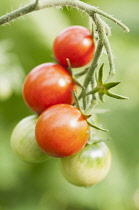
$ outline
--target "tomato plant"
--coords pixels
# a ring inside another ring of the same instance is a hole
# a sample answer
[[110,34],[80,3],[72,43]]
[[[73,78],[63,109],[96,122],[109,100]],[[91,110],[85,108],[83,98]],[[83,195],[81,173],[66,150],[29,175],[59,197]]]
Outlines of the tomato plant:
[[39,145],[48,155],[56,157],[66,157],[74,154],[81,150],[86,143],[88,139],[89,133],[89,128],[87,123],[85,119],[81,113],[78,109],[70,105],[66,104],[59,104],[51,107],[47,109],[42,113],[38,119],[36,126],[36,138]]
[[12,133],[11,138],[11,144],[12,148],[21,159],[31,163],[37,163],[45,161],[48,157],[45,153],[41,150],[36,141],[35,134],[35,127],[37,119],[37,116],[33,115],[35,116],[30,116],[23,119],[17,124]]
[[105,177],[108,173],[111,165],[111,153],[109,149],[106,145],[105,143],[101,142],[102,143],[98,143],[90,145],[85,146],[80,152],[72,156],[65,158],[61,159],[62,172],[66,179],[71,183],[78,186],[88,186],[96,184],[105,178]]
[[90,32],[85,28],[81,26],[70,26],[61,32],[56,38],[53,45],[53,51],[56,58],[58,62],[64,66],[68,66],[67,60],[66,59],[68,58],[72,67],[79,67],[83,66],[87,64],[92,60],[94,53],[95,47],[93,38]]
[[72,90],[74,89],[75,85],[73,82],[72,78],[66,69],[60,65],[52,63],[45,63],[38,66],[31,71],[27,76],[24,83],[23,88],[23,96],[26,103],[32,110],[40,114],[41,113],[47,108],[53,105],[61,103],[72,104],[73,100],[72,95]]
[[[62,158],[62,170],[65,177],[72,183],[79,186],[89,186],[100,182],[108,173],[111,163],[111,153],[105,143],[99,143],[101,140],[93,130],[94,128],[101,131],[107,132],[108,130],[96,125],[96,121],[94,115],[97,113],[104,113],[103,110],[94,109],[100,100],[104,102],[104,95],[121,100],[128,98],[111,92],[110,89],[116,87],[121,82],[113,81],[112,78],[115,74],[115,66],[113,52],[108,38],[111,34],[111,30],[107,23],[100,17],[103,16],[113,21],[127,32],[129,32],[128,27],[124,25],[121,21],[95,7],[78,0],[74,1],[72,0],[44,1],[35,0],[33,3],[0,17],[0,25],[1,25],[30,12],[53,6],[57,7],[70,6],[85,12],[90,18],[92,26],[91,32],[82,26],[71,26],[62,31],[55,39],[53,45],[53,52],[56,59],[59,64],[49,63],[42,64],[33,69],[26,77],[23,87],[23,96],[26,103],[32,110],[40,114],[38,120],[34,117],[26,118],[17,125],[12,134],[11,141],[12,147],[22,159],[32,162],[40,162],[46,158],[45,154],[55,157]],[[106,72],[107,77],[104,81],[103,75],[104,69],[104,63],[99,62],[105,48],[107,56],[110,71]],[[72,71],[72,67],[75,68],[84,66],[90,63],[88,67],[78,73],[76,71]],[[76,92],[74,91],[75,83],[79,85]],[[73,101],[72,92],[74,97],[74,106],[71,105]],[[96,43],[96,49],[94,42],[94,37],[97,37],[95,41]],[[94,143],[94,139],[97,139],[96,143]],[[35,137],[34,134],[34,126],[35,128]],[[102,138],[102,141],[107,140]],[[82,78],[78,80],[81,76]]]

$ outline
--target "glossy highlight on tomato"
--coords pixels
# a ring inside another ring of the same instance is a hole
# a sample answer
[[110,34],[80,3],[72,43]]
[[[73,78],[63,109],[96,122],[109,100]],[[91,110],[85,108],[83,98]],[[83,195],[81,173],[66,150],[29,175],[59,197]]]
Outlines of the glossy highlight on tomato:
[[32,163],[39,163],[44,161],[48,159],[50,157],[47,155],[41,150],[36,141],[35,134],[35,128],[36,122],[38,117],[34,115],[30,116],[29,116],[23,119],[17,124],[12,133],[11,138],[11,144],[12,148],[18,156],[19,157],[23,160]]
[[67,28],[60,33],[59,34],[54,41],[53,48],[54,55],[58,62],[64,66],[68,66],[66,58],[67,60],[67,57],[70,61],[71,66],[74,68],[85,66],[87,64],[93,59],[95,48],[94,41],[92,36],[88,29],[84,28],[86,27],[78,26],[71,26]]
[[110,169],[111,165],[111,153],[109,149],[105,143],[101,142],[102,143],[96,143],[91,145],[87,145],[78,153],[72,156],[65,158],[61,159],[61,166],[62,172],[65,178],[71,183],[78,186],[82,186],[85,187],[93,185],[98,183],[104,179],[108,173]]
[[37,122],[35,131],[36,135],[36,139],[38,143],[42,150],[44,150],[48,155],[60,158],[66,157],[74,154],[81,150],[85,145],[88,139],[89,133],[89,128],[87,123],[85,119],[81,113],[78,109],[70,105],[66,104],[59,104],[51,107],[45,110],[39,117]]
[[52,63],[45,63],[38,66],[31,71],[27,76],[23,85],[23,96],[26,103],[34,112],[41,113],[47,108],[53,105],[63,103],[68,104],[72,104],[73,100],[72,94],[72,90],[75,88],[75,84],[74,84],[71,76],[65,68],[58,64]]

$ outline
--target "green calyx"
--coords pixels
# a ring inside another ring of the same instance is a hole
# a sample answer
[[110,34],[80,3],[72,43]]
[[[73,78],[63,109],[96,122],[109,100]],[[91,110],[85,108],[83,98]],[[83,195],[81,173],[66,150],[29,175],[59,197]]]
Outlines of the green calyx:
[[108,132],[108,130],[100,127],[96,125],[91,121],[93,120],[87,119],[87,121],[88,125],[92,127],[101,131]]
[[86,120],[89,126],[90,126],[101,131],[108,132],[108,130],[100,127],[94,124],[94,123],[91,117],[93,116],[90,114],[86,114],[85,111],[84,112],[80,105],[78,99],[74,90],[73,91],[72,93],[73,95],[76,107],[78,108]]
[[97,85],[94,89],[86,93],[86,95],[88,95],[98,93],[99,97],[100,100],[104,102],[103,96],[106,95],[113,98],[120,99],[128,99],[127,97],[116,94],[109,91],[112,88],[118,85],[119,83],[120,85],[120,80],[119,82],[115,82],[103,83],[103,73],[104,65],[103,63],[99,70],[98,74]]
[[72,93],[76,107],[76,108],[80,110],[80,111],[86,120],[87,119],[91,117],[91,115],[90,114],[86,114],[81,107],[81,106],[76,95],[75,89],[74,91],[73,89]]

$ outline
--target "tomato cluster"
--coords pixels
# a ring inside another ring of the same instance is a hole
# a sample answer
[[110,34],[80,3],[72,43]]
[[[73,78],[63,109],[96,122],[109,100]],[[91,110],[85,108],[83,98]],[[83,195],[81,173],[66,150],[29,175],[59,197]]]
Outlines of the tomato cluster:
[[39,115],[29,116],[19,122],[13,131],[11,138],[11,144],[13,149],[22,159],[32,163],[36,163],[41,162],[47,159],[51,156],[61,158],[63,175],[72,183],[76,185],[83,186],[92,185],[102,180],[106,175],[108,173],[111,161],[111,157],[110,152],[105,143],[99,143],[91,145],[87,144],[89,137],[90,129],[85,116],[82,112],[73,105],[74,99],[73,101],[72,91],[76,89],[76,85],[72,76],[68,70],[68,65],[67,58],[70,62],[72,68],[84,66],[89,63],[93,58],[94,52],[94,40],[90,33],[86,28],[79,26],[72,26],[61,32],[56,38],[53,45],[53,52],[58,63],[44,63],[34,68],[27,76],[23,85],[23,97],[26,104],[35,112]]

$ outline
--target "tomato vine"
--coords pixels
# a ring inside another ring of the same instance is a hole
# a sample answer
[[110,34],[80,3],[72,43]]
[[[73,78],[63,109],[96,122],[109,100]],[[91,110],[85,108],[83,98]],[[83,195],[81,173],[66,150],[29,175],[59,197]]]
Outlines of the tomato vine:
[[[115,74],[115,67],[113,59],[113,55],[108,37],[111,33],[110,31],[111,31],[109,27],[100,16],[101,15],[113,21],[118,25],[123,28],[125,32],[129,32],[129,28],[123,24],[123,23],[112,16],[93,6],[78,0],[36,0],[36,1],[28,5],[18,9],[1,17],[0,18],[0,25],[2,25],[15,19],[28,13],[50,7],[67,6],[73,7],[82,11],[89,15],[92,19],[93,23],[95,26],[98,33],[98,42],[95,54],[95,56],[89,68],[85,78],[83,86],[84,88],[81,93],[80,98],[82,95],[83,101],[84,109],[86,108],[85,101],[85,96],[86,92],[85,92],[87,88],[90,83],[92,84],[92,88],[94,88],[95,78],[94,74],[96,69],[98,65],[99,60],[101,56],[103,48],[104,47],[107,53],[110,68],[109,73],[109,77],[108,75],[107,81],[111,79]],[[113,97],[118,98],[112,95],[110,96]],[[92,107],[92,105],[89,106]]]
[[[118,25],[123,28],[125,32],[129,32],[129,29],[123,23],[112,16],[93,6],[78,0],[37,0],[32,3],[18,9],[1,17],[0,18],[0,25],[5,24],[15,19],[31,12],[51,7],[61,7],[68,6],[73,7],[86,13],[91,18],[92,22],[92,37],[90,34],[93,44],[94,30],[97,34],[96,49],[90,65],[84,70],[76,74],[72,71],[72,67],[81,67],[90,62],[90,60],[83,65],[73,64],[68,57],[64,61],[67,65],[64,64],[56,58],[59,61],[59,64],[51,64],[51,71],[53,66],[59,66],[56,68],[63,68],[64,74],[68,69],[72,81],[80,87],[80,91],[79,95],[73,88],[74,84],[70,85],[67,89],[69,96],[67,100],[63,102],[63,98],[65,99],[64,92],[56,102],[56,96],[57,92],[49,91],[51,88],[43,84],[42,79],[45,79],[45,84],[48,83],[46,80],[46,66],[37,67],[37,70],[33,70],[30,75],[35,73],[39,70],[40,75],[40,69],[44,72],[45,76],[41,76],[37,76],[35,83],[33,78],[29,80],[33,81],[33,85],[29,83],[26,91],[25,87],[26,83],[24,83],[24,98],[28,98],[31,102],[27,104],[35,111],[40,114],[36,126],[36,138],[42,148],[48,155],[56,157],[65,157],[75,154],[75,160],[76,162],[76,157],[84,155],[84,153],[89,144],[95,144],[93,146],[97,151],[97,148],[105,143],[99,143],[108,139],[99,139],[91,135],[91,129],[96,129],[107,132],[108,130],[100,127],[95,124],[94,116],[92,114],[99,100],[104,101],[104,95],[118,99],[127,99],[127,97],[110,92],[110,89],[120,84],[120,82],[111,81],[116,72],[115,69],[114,58],[109,39],[111,32],[110,28],[107,24],[101,17],[102,16],[111,20]],[[79,119],[75,120],[74,117],[67,122],[65,120],[66,116],[63,112],[64,108],[66,115],[69,109],[75,112],[76,108],[68,104],[64,105],[59,103],[67,103],[67,101],[72,101],[71,94],[73,91],[74,103],[78,109],[76,111],[84,123],[85,120],[85,130],[82,134],[82,129],[80,130],[78,125],[76,124],[81,123]],[[103,81],[104,64],[98,69],[103,50],[104,48],[106,50],[109,66],[109,70],[106,81]],[[31,104],[33,100],[38,103],[40,101],[37,97],[40,97],[45,100],[41,101],[41,107],[38,110],[38,105],[33,102],[34,108]],[[90,185],[90,183],[86,184],[86,180],[82,183],[76,183],[76,178],[73,174],[75,180],[70,182],[83,186],[81,185]],[[51,98],[53,92],[53,100],[46,105],[46,97]],[[63,164],[67,164],[67,160],[72,162],[74,158],[70,156],[69,159],[63,160]],[[77,78],[84,76],[84,80],[81,84]],[[111,159],[106,163],[108,170],[106,170],[106,174],[109,169]],[[59,46],[66,46],[60,43],[56,50],[59,54]],[[68,170],[66,175],[70,181],[71,178]],[[91,179],[91,184],[98,183],[97,179],[94,183]],[[55,90],[59,88],[54,82]],[[74,148],[75,151],[70,152],[75,145],[78,146]],[[92,150],[89,154],[90,161],[91,159]],[[84,145],[87,146],[80,152]],[[63,137],[67,141],[62,142]],[[101,181],[105,176],[100,177]],[[60,67],[60,63],[65,67]],[[38,77],[42,78],[38,82]],[[86,171],[86,161],[84,164]],[[94,164],[94,158],[91,162]],[[38,84],[39,88],[35,89]],[[52,121],[54,117],[56,121]],[[58,134],[57,130],[61,130]],[[60,109],[60,112],[55,112]],[[40,90],[41,85],[42,85],[42,89]],[[48,77],[47,80],[51,80]],[[49,112],[51,113],[51,118],[49,113]],[[71,144],[71,147],[67,147]],[[90,151],[90,148],[86,150]],[[37,96],[34,97],[35,93]],[[31,93],[28,91],[30,89]],[[62,125],[60,124],[62,120]],[[85,135],[86,137],[82,139]],[[35,139],[33,135],[33,140]],[[79,175],[77,171],[77,176]],[[70,50],[72,50],[71,46]],[[92,47],[93,51],[94,47]],[[57,83],[59,83],[58,79]],[[48,92],[47,94],[46,88]]]

